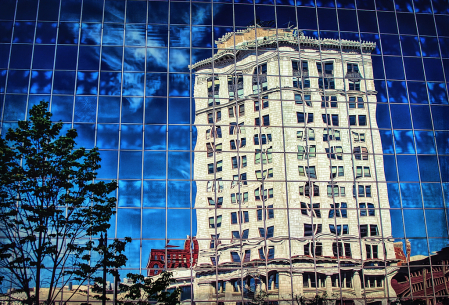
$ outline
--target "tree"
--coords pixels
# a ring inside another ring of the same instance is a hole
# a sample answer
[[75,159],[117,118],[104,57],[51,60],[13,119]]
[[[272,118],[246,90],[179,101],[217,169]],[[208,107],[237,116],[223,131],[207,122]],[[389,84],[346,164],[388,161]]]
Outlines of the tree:
[[[109,228],[109,221],[114,212],[116,201],[115,196],[107,196],[117,188],[117,182],[95,181],[99,167],[100,155],[97,149],[87,150],[83,148],[75,148],[76,131],[72,128],[62,135],[63,123],[51,123],[51,113],[47,111],[48,103],[43,101],[31,109],[29,121],[18,121],[18,128],[8,130],[5,139],[0,139],[0,268],[5,276],[2,282],[24,293],[28,304],[38,303],[42,299],[51,305],[60,292],[56,287],[61,287],[74,280],[84,282],[96,271],[100,268],[102,264],[90,265],[91,251],[102,250],[91,240]],[[120,256],[126,242],[117,242],[114,257],[118,260],[114,266],[125,263],[127,259]],[[40,289],[44,286],[49,289],[44,298],[40,297]]]
[[122,297],[119,303],[122,305],[148,305],[157,303],[159,304],[174,305],[179,304],[179,297],[181,291],[179,287],[171,291],[168,288],[170,284],[174,282],[172,273],[168,272],[163,272],[156,278],[145,277],[142,275],[129,273],[127,276],[131,281],[131,285],[120,284],[120,292],[123,293]]

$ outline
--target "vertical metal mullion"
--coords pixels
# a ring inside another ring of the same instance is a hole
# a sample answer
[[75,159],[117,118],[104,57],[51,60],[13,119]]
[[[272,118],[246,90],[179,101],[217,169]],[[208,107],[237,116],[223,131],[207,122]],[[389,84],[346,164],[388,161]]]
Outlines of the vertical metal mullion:
[[165,260],[164,265],[166,271],[168,268],[168,260],[167,256],[168,252],[167,246],[168,238],[168,186],[169,181],[168,180],[168,172],[169,168],[168,164],[169,160],[169,126],[169,113],[170,109],[169,105],[170,75],[169,63],[170,59],[170,52],[171,48],[170,43],[171,34],[170,36],[171,18],[171,0],[168,3],[168,29],[167,36],[168,34],[167,59],[167,69],[166,80],[167,84],[166,95],[165,100],[166,98],[166,144],[165,153],[166,157],[165,164],[165,221],[165,234],[164,238],[165,246],[164,245],[165,251]]

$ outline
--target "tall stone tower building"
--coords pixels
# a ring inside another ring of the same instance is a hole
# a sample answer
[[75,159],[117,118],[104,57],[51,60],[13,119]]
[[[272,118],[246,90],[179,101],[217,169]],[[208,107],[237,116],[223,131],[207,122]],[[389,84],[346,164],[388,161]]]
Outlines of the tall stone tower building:
[[199,62],[190,67],[196,74],[194,93],[196,114],[195,123],[198,132],[194,161],[194,176],[197,186],[195,205],[197,215],[199,254],[196,269],[195,300],[237,303],[252,300],[261,296],[273,302],[282,302],[300,295],[310,297],[326,292],[329,298],[350,299],[356,302],[385,302],[396,295],[389,282],[396,271],[387,193],[380,135],[376,124],[376,91],[374,86],[371,53],[375,45],[369,42],[309,38],[294,29],[281,30],[250,27],[245,30],[227,34],[217,41],[218,51],[213,57]]

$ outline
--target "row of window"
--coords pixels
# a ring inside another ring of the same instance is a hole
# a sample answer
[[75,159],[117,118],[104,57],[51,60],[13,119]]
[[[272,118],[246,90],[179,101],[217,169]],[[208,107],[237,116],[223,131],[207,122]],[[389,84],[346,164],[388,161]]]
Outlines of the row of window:
[[[378,226],[374,224],[369,224],[371,225],[359,225],[359,229],[360,235],[361,237],[378,236],[379,236]],[[304,223],[304,235],[305,237],[310,236],[315,236],[323,232],[322,228],[322,224],[308,224]],[[340,226],[340,230],[342,231],[339,231],[338,224],[336,228],[335,225],[329,225],[329,229],[331,233],[333,233],[337,235],[345,234],[344,231],[344,227]],[[348,228],[346,228],[347,232],[346,234],[350,234]]]
[[[310,204],[311,203],[300,202],[301,210],[301,214],[304,215],[314,217],[321,218],[320,203],[316,203]],[[332,218],[337,217],[347,218],[347,203],[342,202],[340,203],[330,204],[331,209],[329,211],[328,218]],[[360,216],[375,216],[375,208],[373,203],[359,203],[359,212]]]
[[[323,141],[341,141],[341,131],[337,129],[329,128],[323,128]],[[310,127],[303,130],[297,130],[297,140],[302,141],[315,141],[315,132],[316,128],[310,128]],[[254,145],[267,144],[272,142],[272,134],[255,134],[253,139]],[[222,138],[222,130],[221,126],[214,126],[206,130],[206,139],[215,138]],[[238,126],[235,122],[231,122],[229,128],[229,135],[239,134],[245,134],[245,126],[241,122]],[[365,142],[365,133],[356,132],[352,131],[352,138],[354,142]],[[211,150],[215,150],[213,146],[211,146]],[[213,145],[212,142],[208,144]]]
[[[306,176],[310,178],[316,179],[317,178],[315,166],[298,166],[299,177],[300,176]],[[356,178],[369,177],[371,177],[370,167],[368,166],[356,166]],[[331,169],[331,178],[344,177],[344,167],[342,166],[332,166]]]
[[[308,62],[304,60],[300,61],[296,60],[292,60],[293,87],[302,89],[305,88],[310,88],[309,69]],[[324,63],[316,62],[319,79],[319,89],[335,89],[333,62],[329,61]],[[255,67],[252,79],[252,86],[253,94],[259,94],[268,90],[268,81],[267,77],[268,69],[266,62]],[[243,98],[243,87],[244,79],[242,74],[238,73],[235,75],[228,75],[227,80],[229,99],[233,100],[236,96],[239,98]],[[352,63],[347,63],[347,72],[345,78],[349,80],[349,85],[348,89],[351,91],[355,90],[360,91],[360,82],[362,77],[358,68],[358,64]],[[207,82],[208,98],[218,98],[220,89],[220,83],[219,78],[217,76],[208,78]]]
[[[349,115],[349,125],[352,126],[367,126],[367,120],[366,115]],[[337,114],[322,114],[322,122],[330,126],[340,126],[339,119],[339,115]],[[314,113],[310,112],[309,113],[305,112],[297,112],[297,123],[303,123],[307,124],[315,122],[314,121]]]

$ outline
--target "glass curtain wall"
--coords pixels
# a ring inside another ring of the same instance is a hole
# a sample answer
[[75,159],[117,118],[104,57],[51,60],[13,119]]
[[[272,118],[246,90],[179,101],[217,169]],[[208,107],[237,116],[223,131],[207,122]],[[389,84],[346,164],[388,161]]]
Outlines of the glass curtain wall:
[[[449,7],[446,1],[414,0],[232,0],[194,1],[86,0],[2,0],[0,12],[0,114],[2,135],[28,117],[30,108],[42,100],[49,101],[54,121],[63,121],[65,130],[75,128],[78,132],[77,147],[100,148],[102,163],[97,179],[118,182],[116,214],[107,235],[111,238],[133,237],[126,251],[128,262],[121,272],[122,283],[129,271],[155,276],[165,268],[180,278],[176,285],[183,287],[182,301],[252,303],[256,291],[267,291],[269,302],[290,302],[298,295],[312,297],[325,292],[341,303],[350,299],[344,292],[360,288],[361,294],[353,296],[354,302],[384,303],[398,296],[426,298],[435,305],[437,296],[448,296],[447,267],[449,188],[449,119],[448,92],[449,64]],[[365,219],[373,215],[391,231],[386,235]],[[279,109],[278,117],[294,116],[294,125],[275,119],[269,108]],[[345,161],[347,178],[340,184],[331,183],[343,172],[338,163]],[[316,155],[326,161],[326,179],[313,159]],[[244,250],[244,239],[253,239],[264,246]],[[354,231],[342,219],[354,209]],[[346,114],[337,131],[335,106]],[[378,172],[374,173],[361,163],[367,157]],[[218,249],[234,242],[241,245],[227,252]],[[286,243],[283,251],[272,243],[275,237]],[[250,50],[246,64],[235,54]],[[344,238],[348,229],[355,246],[351,248]],[[256,27],[260,33],[243,39],[244,34]],[[208,273],[207,288],[196,275]],[[337,144],[340,136],[351,142],[351,147]],[[297,258],[311,260],[304,266],[294,265]],[[288,48],[280,37],[294,37]],[[323,261],[332,263],[332,272],[324,270]],[[206,259],[200,253],[205,249],[215,253]],[[271,36],[273,43],[262,47],[264,38]],[[320,226],[316,218],[333,219]],[[323,52],[332,44],[334,56]],[[310,39],[309,45],[299,42],[302,36]],[[363,54],[363,44],[375,43]],[[324,241],[322,245],[315,237],[325,233]],[[267,59],[272,54],[276,58],[274,67]],[[377,242],[361,242],[374,235]],[[359,255],[357,263],[345,259]],[[276,272],[276,259],[284,261]],[[242,177],[248,163],[251,173]],[[360,183],[360,176],[372,185]],[[295,176],[287,174],[294,166]],[[358,205],[346,206],[352,199]],[[301,195],[309,200],[302,205]],[[281,66],[287,56],[289,65]],[[302,244],[295,250],[295,240]],[[377,289],[383,293],[369,294]]]

